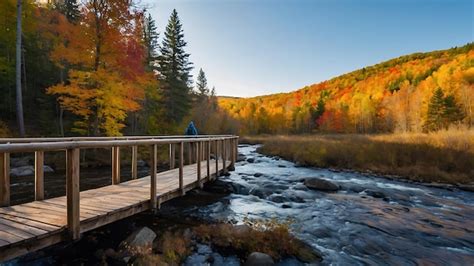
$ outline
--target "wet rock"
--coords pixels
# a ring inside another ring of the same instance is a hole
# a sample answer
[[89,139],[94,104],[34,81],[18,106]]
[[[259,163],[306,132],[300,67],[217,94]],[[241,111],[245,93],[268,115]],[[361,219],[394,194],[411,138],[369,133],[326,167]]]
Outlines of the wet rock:
[[277,166],[280,168],[285,168],[288,166],[280,164]]
[[259,172],[256,173],[252,176],[256,177],[260,177],[264,175],[261,173],[257,173]]
[[309,189],[303,184],[300,183],[295,185],[291,188],[295,190],[301,190],[306,191]]
[[291,205],[287,204],[283,204],[280,206],[284,209],[287,209],[293,207]]
[[365,192],[364,193],[369,196],[376,198],[386,198],[386,196],[383,192],[377,191],[367,189],[363,191]]
[[251,192],[248,192],[252,195],[254,195],[262,199],[264,199],[268,197],[268,196],[272,194],[272,192],[268,190],[264,189],[255,188],[249,191]]
[[247,266],[264,266],[273,265],[275,264],[272,258],[272,257],[267,254],[258,252],[252,252],[248,257],[244,265]]
[[329,192],[338,191],[340,186],[334,183],[323,179],[317,178],[308,178],[304,180],[304,185],[311,189],[319,190],[322,191],[327,191]]
[[249,163],[254,163],[255,161],[255,159],[253,158],[248,158],[246,161]]
[[281,203],[290,201],[285,197],[280,195],[272,195],[269,197],[269,201],[270,200],[276,203]]
[[147,167],[148,165],[148,163],[146,161],[142,160],[137,160],[137,167]]
[[23,166],[19,167],[13,168],[10,170],[10,175],[13,177],[17,177],[30,176],[34,175],[34,167],[32,166]]
[[239,153],[237,158],[236,161],[239,162],[245,161],[247,159],[246,156],[240,153]]
[[248,195],[250,190],[249,188],[243,185],[236,183],[232,183],[231,185],[231,189],[233,193],[238,194],[244,195]]
[[458,188],[465,191],[474,192],[474,184],[464,184],[466,185],[461,184],[457,187],[460,187]]
[[[10,171],[10,175],[13,177],[19,177],[30,176],[34,175],[34,170],[35,172],[34,166],[28,165],[27,166],[23,166],[12,168]],[[54,171],[50,166],[46,165],[44,165],[43,168],[44,173],[53,173]]]
[[312,264],[313,263],[318,262],[322,260],[322,254],[308,245],[302,242],[301,243],[301,247],[297,250],[297,254],[294,255],[301,261]]
[[10,160],[10,164],[11,168],[15,168],[20,167],[33,165],[34,163],[34,158],[30,156],[24,156],[26,157],[15,158],[11,158]]
[[148,227],[144,227],[135,231],[130,235],[126,239],[120,243],[120,248],[125,251],[132,254],[149,254],[152,250],[152,246],[153,242],[157,235]]

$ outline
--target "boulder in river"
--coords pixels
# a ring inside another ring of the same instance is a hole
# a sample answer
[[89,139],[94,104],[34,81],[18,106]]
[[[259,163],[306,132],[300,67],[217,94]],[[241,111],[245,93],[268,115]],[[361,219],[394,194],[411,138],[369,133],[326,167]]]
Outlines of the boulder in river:
[[120,244],[120,248],[132,254],[147,254],[152,252],[152,246],[153,242],[157,235],[148,227],[143,227],[135,231],[124,240]]
[[258,172],[254,174],[254,177],[260,177],[264,174]]
[[237,162],[241,162],[246,160],[246,156],[243,154],[239,153],[236,160]]
[[371,190],[369,189],[368,189],[364,190],[364,192],[365,194],[375,198],[386,198],[386,196],[383,192]]
[[254,163],[255,161],[255,159],[253,158],[248,158],[246,161],[249,163]]
[[248,257],[244,265],[247,266],[266,266],[273,265],[275,264],[272,258],[272,257],[267,254],[258,252],[252,252]]
[[316,178],[312,177],[314,178],[306,178],[304,181],[304,185],[309,188],[311,189],[323,191],[327,191],[331,192],[333,191],[337,191],[340,189],[339,185],[336,184],[332,182],[328,181],[324,179]]
[[[12,177],[16,177],[33,176],[35,171],[34,166],[28,165],[24,166],[22,166],[13,168],[10,170],[10,174]],[[46,173],[53,173],[54,171],[50,166],[46,165],[44,165],[43,168],[43,172]]]

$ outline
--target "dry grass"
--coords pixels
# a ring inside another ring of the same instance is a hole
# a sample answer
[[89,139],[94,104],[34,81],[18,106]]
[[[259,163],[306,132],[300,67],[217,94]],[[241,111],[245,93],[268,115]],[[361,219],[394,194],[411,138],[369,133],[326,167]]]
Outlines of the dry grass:
[[346,135],[316,135],[294,136],[260,136],[243,138],[243,140],[252,143],[260,143],[264,144],[260,151],[265,154],[278,156],[298,163],[302,165],[376,172],[380,174],[398,175],[412,180],[424,182],[440,182],[453,184],[474,182],[474,130],[449,130],[426,134],[407,134],[361,135],[350,134]]

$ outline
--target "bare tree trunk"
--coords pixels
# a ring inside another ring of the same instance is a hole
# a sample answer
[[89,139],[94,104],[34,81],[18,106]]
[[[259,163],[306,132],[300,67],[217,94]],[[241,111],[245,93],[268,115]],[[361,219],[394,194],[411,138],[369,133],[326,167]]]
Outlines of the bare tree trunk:
[[22,47],[21,42],[22,36],[21,38],[22,32],[21,18],[22,12],[22,0],[17,0],[17,21],[16,44],[16,105],[17,121],[19,129],[20,136],[23,137],[25,136],[24,120],[23,115],[22,93],[21,78],[21,49]]

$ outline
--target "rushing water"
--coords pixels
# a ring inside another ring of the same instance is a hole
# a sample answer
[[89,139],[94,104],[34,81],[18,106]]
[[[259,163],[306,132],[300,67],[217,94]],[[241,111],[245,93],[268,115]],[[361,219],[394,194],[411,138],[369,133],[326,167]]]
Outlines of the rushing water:
[[[280,221],[291,220],[291,229],[296,236],[322,252],[324,256],[324,264],[344,265],[365,264],[386,264],[409,265],[423,263],[448,265],[474,265],[474,193],[427,187],[420,185],[394,181],[369,175],[300,167],[296,167],[293,163],[277,158],[270,158],[257,153],[257,146],[252,146],[240,146],[239,151],[254,163],[243,161],[236,164],[236,169],[230,176],[219,178],[231,186],[234,192],[222,200],[203,208],[191,210],[189,214],[212,220],[240,222],[247,218],[260,219],[276,219]],[[335,193],[326,193],[308,189],[303,183],[302,178],[317,177],[329,180],[340,185],[342,189]]]

